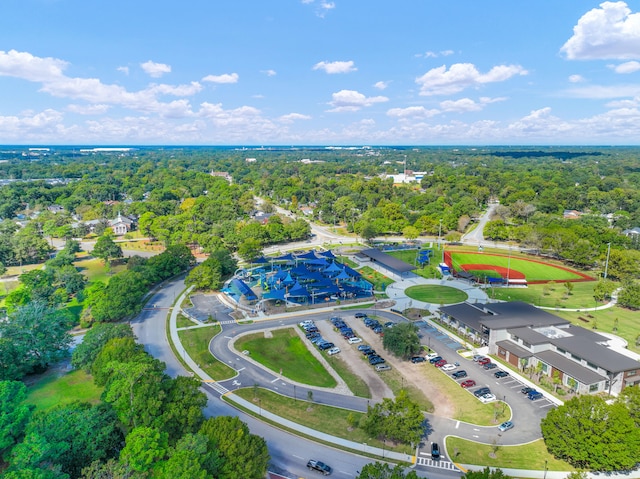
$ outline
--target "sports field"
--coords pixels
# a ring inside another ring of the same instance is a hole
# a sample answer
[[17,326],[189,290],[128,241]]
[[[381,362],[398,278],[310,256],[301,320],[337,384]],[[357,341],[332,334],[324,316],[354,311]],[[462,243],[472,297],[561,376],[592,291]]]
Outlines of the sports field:
[[553,281],[594,281],[592,277],[578,271],[562,266],[552,264],[536,259],[504,254],[445,251],[445,261],[452,266],[455,271],[467,271],[476,273],[486,271],[490,277],[508,277],[514,279],[526,279],[528,283],[541,283]]

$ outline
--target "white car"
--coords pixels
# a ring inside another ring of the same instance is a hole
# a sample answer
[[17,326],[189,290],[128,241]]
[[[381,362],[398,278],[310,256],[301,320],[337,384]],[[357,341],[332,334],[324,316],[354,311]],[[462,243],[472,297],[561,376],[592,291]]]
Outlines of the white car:
[[430,360],[438,356],[439,356],[439,354],[435,352],[433,352],[426,355],[426,357],[427,360]]
[[490,393],[489,393],[480,397],[479,400],[483,403],[488,403],[496,400],[496,396]]
[[349,338],[348,341],[349,344],[354,344],[361,343],[362,341],[362,339],[358,337],[351,337],[353,338]]
[[443,371],[451,371],[457,368],[456,364],[448,363],[439,368]]
[[333,355],[337,354],[341,352],[340,348],[336,347],[335,347],[333,348],[332,348],[327,351],[328,355]]

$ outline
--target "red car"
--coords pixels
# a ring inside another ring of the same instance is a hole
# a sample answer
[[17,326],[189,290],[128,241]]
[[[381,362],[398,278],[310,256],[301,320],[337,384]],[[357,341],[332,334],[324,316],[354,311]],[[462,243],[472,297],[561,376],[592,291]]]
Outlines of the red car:
[[469,388],[475,386],[476,384],[477,383],[473,380],[469,379],[470,380],[466,380],[461,383],[461,387],[465,388]]
[[443,359],[441,360],[440,360],[435,363],[434,364],[435,367],[439,368],[447,364],[447,361]]
[[487,357],[485,357],[478,360],[478,364],[481,365],[485,365],[491,362],[491,359]]

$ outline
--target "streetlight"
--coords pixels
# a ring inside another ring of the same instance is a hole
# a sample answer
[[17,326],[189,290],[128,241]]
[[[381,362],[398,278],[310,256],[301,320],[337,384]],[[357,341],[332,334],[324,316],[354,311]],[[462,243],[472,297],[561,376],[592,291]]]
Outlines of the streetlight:
[[545,464],[544,473],[543,479],[546,479],[547,470],[548,470],[547,468],[548,460],[545,460]]
[[609,258],[610,256],[611,242],[609,242],[608,245],[606,260],[605,266],[604,279],[607,279],[608,270]]
[[294,397],[294,402],[297,402],[296,389],[296,385],[293,385]]
[[438,248],[441,249],[441,237],[442,223],[442,219],[439,220],[439,225],[438,242]]

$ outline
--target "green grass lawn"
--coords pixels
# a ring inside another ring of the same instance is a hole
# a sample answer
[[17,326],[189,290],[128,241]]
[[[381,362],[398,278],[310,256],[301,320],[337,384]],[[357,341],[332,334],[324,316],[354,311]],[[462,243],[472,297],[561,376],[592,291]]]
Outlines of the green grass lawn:
[[27,387],[27,394],[26,403],[35,405],[37,409],[43,410],[59,404],[66,404],[77,400],[95,404],[99,402],[102,389],[94,385],[92,376],[81,370],[75,370],[61,376],[53,371],[46,373],[37,381],[31,386]]
[[196,323],[195,323],[186,317],[182,314],[178,314],[176,321],[176,324],[177,328],[182,328],[196,326]]
[[418,285],[416,286],[411,286],[405,290],[405,294],[409,297],[416,300],[436,304],[450,304],[463,302],[469,297],[465,292],[458,289],[446,286],[436,285]]
[[395,282],[391,278],[387,277],[376,271],[368,266],[366,266],[358,270],[362,275],[364,279],[372,283],[375,291],[384,291],[386,287]]
[[441,257],[441,252],[433,250],[435,255],[431,257],[431,264],[427,264],[423,267],[416,263],[417,250],[405,250],[401,251],[390,251],[386,253],[389,255],[413,265],[415,265],[417,269],[413,270],[414,273],[428,279],[432,279],[441,277],[440,273],[437,269],[437,265],[440,261]]
[[603,303],[596,304],[593,296],[593,292],[596,282],[579,282],[569,283],[573,286],[570,294],[562,282],[544,284],[529,284],[526,288],[502,287],[489,288],[485,289],[489,297],[506,301],[523,301],[536,306],[568,308],[583,308],[599,306]]
[[287,328],[272,331],[273,338],[265,338],[264,332],[244,336],[238,339],[235,344],[236,349],[240,351],[248,350],[252,358],[278,374],[282,370],[283,376],[300,383],[321,387],[335,387],[337,384],[334,378],[328,373],[324,367],[311,353],[293,328]]
[[357,374],[351,371],[345,361],[338,354],[333,356],[327,356],[326,359],[329,364],[345,382],[351,391],[356,396],[366,398],[371,398],[371,392],[367,383]]
[[[383,442],[371,437],[358,427],[351,428],[348,418],[351,414],[357,422],[365,415],[359,412],[317,404],[307,401],[306,397],[297,399],[291,398],[260,388],[242,388],[233,392],[246,400],[259,404],[262,409],[267,410],[279,416],[284,417],[294,422],[331,435],[374,447],[383,448]],[[406,446],[399,446],[394,449],[388,441],[384,446],[388,450],[393,450],[409,454],[413,452]]]
[[451,252],[452,261],[456,269],[465,264],[485,264],[499,266],[523,273],[528,281],[544,280],[549,281],[563,281],[582,278],[579,274],[570,272],[550,264],[544,264],[531,261],[520,255],[506,255],[502,253],[504,256],[480,253]]
[[179,338],[183,346],[191,358],[214,380],[223,380],[231,378],[235,375],[235,371],[224,363],[217,360],[209,351],[209,344],[212,338],[221,331],[221,327],[216,324],[212,324],[211,326],[178,331]]
[[108,269],[107,268],[102,260],[85,255],[79,255],[78,258],[74,264],[79,271],[86,276],[89,282],[97,282],[99,281],[107,283],[112,276],[117,273],[124,270],[127,266],[123,265],[114,266]]
[[[549,471],[572,471],[573,469],[568,463],[556,459],[548,453],[542,439],[520,446],[501,446],[499,438],[495,445],[485,445],[452,436],[446,438],[447,451],[452,461],[456,463],[505,468],[536,470],[544,470],[546,465]],[[490,456],[493,451],[495,458]]]
[[[492,403],[483,404],[470,393],[466,391],[455,381],[449,375],[427,363],[419,366],[423,369],[425,380],[425,389],[427,396],[430,387],[437,387],[447,398],[447,402],[453,410],[453,419],[459,420],[483,426],[495,426],[508,419],[511,415],[510,407],[501,401],[496,401]],[[462,359],[460,369],[465,369],[471,374],[477,365],[471,361]]]

